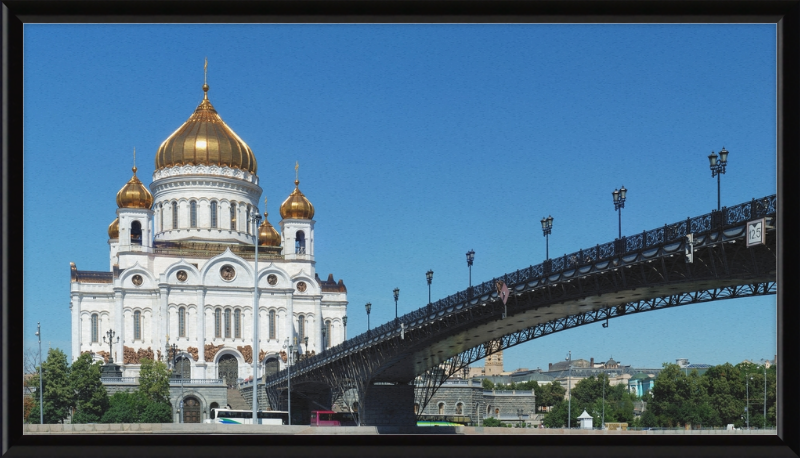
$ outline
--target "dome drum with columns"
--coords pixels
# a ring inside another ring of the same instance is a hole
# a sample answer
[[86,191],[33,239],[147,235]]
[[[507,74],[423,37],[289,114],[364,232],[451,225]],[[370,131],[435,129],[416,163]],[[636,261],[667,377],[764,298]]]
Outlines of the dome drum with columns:
[[[313,205],[299,190],[299,180],[279,210],[282,218],[277,229],[270,222],[265,207],[260,225],[256,225],[262,191],[258,184],[256,159],[251,149],[222,120],[208,99],[208,84],[203,85],[203,101],[188,120],[162,143],[155,155],[156,168],[149,189],[137,178],[135,165],[132,178],[116,193],[117,212],[107,231],[110,257],[108,271],[79,271],[73,263],[71,270],[72,359],[87,351],[103,356],[110,350],[101,337],[111,328],[121,340],[112,347],[114,361],[122,364],[124,376],[137,376],[141,358],[165,358],[167,344],[175,344],[189,359],[191,378],[251,377],[253,356],[263,363],[279,358],[285,339],[309,342],[300,352],[317,353],[344,340],[347,292],[342,279],[321,281],[315,269]],[[258,280],[258,355],[253,354],[253,285]],[[254,271],[255,239],[258,243],[258,271]]]

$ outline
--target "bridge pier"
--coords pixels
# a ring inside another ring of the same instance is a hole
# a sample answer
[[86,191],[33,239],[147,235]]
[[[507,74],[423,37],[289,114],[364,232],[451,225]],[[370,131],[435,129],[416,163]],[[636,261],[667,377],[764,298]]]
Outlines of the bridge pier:
[[396,385],[368,385],[364,398],[363,416],[362,425],[375,426],[416,426],[416,417],[414,413],[414,385],[398,384]]

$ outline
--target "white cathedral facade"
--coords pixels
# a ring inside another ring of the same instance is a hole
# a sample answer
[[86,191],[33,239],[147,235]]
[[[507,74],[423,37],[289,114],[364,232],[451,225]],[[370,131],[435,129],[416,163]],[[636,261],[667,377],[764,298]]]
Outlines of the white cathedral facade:
[[[280,235],[268,221],[266,211],[259,227],[256,222],[262,189],[259,185],[256,160],[250,148],[223,122],[208,99],[208,84],[203,84],[204,98],[190,118],[159,146],[155,159],[156,165],[149,191],[137,177],[134,165],[133,176],[117,193],[117,217],[109,227],[110,271],[81,271],[71,262],[71,320],[73,360],[86,351],[121,365],[124,377],[138,376],[141,358],[177,361],[183,377],[197,379],[223,378],[230,384],[253,375],[252,357],[258,357],[259,376],[286,366],[285,344],[289,342],[300,355],[316,354],[345,340],[347,293],[342,280],[320,279],[315,271],[313,206],[299,190],[299,182],[280,208]],[[253,355],[254,292],[257,277],[258,354]],[[256,233],[259,241],[257,273],[254,268]],[[115,333],[110,348],[108,341],[108,331]]]

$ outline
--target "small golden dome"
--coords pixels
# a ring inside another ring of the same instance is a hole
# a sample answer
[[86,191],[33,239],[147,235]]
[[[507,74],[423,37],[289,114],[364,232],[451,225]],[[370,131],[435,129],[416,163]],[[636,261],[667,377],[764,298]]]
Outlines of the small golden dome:
[[210,86],[203,84],[204,99],[187,121],[162,143],[155,156],[155,167],[157,171],[163,168],[181,165],[209,165],[226,166],[243,170],[255,174],[257,170],[256,159],[249,146],[224,123],[208,99],[207,92]]
[[299,189],[299,180],[295,180],[296,188],[282,204],[280,208],[280,214],[283,219],[312,219],[314,215],[314,207]]
[[153,197],[147,189],[136,176],[137,167],[132,167],[133,175],[131,179],[120,190],[117,194],[116,198],[117,204],[119,208],[135,208],[150,209],[153,203]]
[[108,230],[109,239],[118,239],[119,237],[119,218],[117,218],[109,225]]
[[279,234],[275,228],[270,224],[267,217],[268,213],[265,212],[263,221],[259,228],[259,246],[280,246],[281,242],[281,238]]

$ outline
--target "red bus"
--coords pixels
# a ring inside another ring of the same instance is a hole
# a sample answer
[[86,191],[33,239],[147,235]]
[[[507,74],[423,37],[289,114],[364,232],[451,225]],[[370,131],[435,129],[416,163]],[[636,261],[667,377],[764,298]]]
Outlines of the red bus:
[[355,426],[356,424],[352,414],[339,412],[329,411],[311,411],[310,416],[310,426]]

